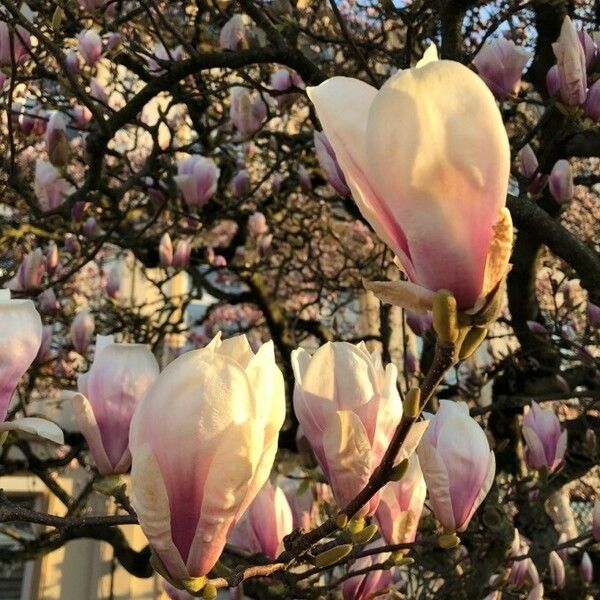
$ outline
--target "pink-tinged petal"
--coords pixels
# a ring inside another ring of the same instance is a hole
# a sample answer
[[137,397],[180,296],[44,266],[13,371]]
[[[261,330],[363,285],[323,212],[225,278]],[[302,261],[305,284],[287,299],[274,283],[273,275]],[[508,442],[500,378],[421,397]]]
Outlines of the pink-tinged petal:
[[435,415],[424,412],[424,417],[431,422],[430,427],[428,427],[425,437],[427,441],[435,446],[438,444],[438,438],[441,430],[447,420],[454,416],[465,417],[469,417],[469,410],[465,403],[448,400],[440,400],[440,407]]
[[92,408],[87,398],[80,393],[70,392],[63,392],[63,397],[72,403],[74,414],[79,430],[85,438],[97,468],[101,475],[107,475],[113,473],[113,467],[107,455],[103,445],[99,428]]
[[35,417],[23,417],[12,421],[0,423],[0,433],[13,430],[25,432],[25,433],[44,438],[58,444],[64,444],[64,438],[63,431],[54,423],[46,419]]
[[177,175],[173,177],[176,184],[182,193],[187,204],[191,206],[192,205],[197,204],[197,199],[196,186],[195,181],[192,175],[188,174],[181,175]]
[[305,399],[302,389],[298,383],[296,383],[293,394],[293,402],[294,412],[302,428],[304,435],[308,441],[317,459],[327,476],[328,469],[323,449],[323,430],[316,420],[312,413],[308,404]]
[[367,129],[367,176],[377,196],[384,198],[395,222],[400,223],[405,234],[417,279],[409,275],[412,281],[434,291],[445,288],[454,292],[460,309],[471,308],[481,293],[486,259],[499,211],[505,204],[510,163],[510,150],[503,122],[491,92],[476,74],[459,63],[443,60],[430,63],[421,68],[401,71],[386,82],[371,104]]
[[337,502],[340,507],[344,507],[351,500],[364,488],[368,481],[373,467],[372,462],[372,453],[365,429],[357,415],[350,411],[337,411],[325,428],[323,434],[323,447],[328,467],[328,477]]
[[459,530],[465,523],[478,496],[488,473],[489,459],[489,446],[485,433],[473,419],[455,416],[448,419],[444,424],[438,438],[437,451],[444,461],[450,484],[450,493],[456,526]]
[[416,450],[422,438],[429,426],[429,422],[424,420],[425,421],[420,421],[413,424],[404,441],[397,456],[397,462],[401,461],[410,457]]
[[137,449],[132,465],[131,477],[132,503],[144,532],[150,543],[171,577],[176,580],[182,580],[190,576],[182,557],[173,541],[171,533],[171,518],[168,495],[158,462],[152,450],[148,444],[143,444]]
[[530,466],[534,468],[539,469],[545,466],[548,466],[543,444],[542,443],[535,430],[525,426],[521,430],[527,446],[526,453],[527,451],[527,461]]
[[295,379],[298,384],[302,384],[303,379],[307,368],[310,362],[311,356],[307,351],[301,348],[298,348],[292,352],[291,356],[291,360],[292,368],[294,373]]
[[567,446],[567,441],[568,435],[567,430],[564,430],[559,437],[556,447],[555,460],[554,468],[558,467],[563,461]]
[[423,314],[432,309],[433,303],[434,293],[426,288],[407,281],[392,281],[388,282],[372,281],[364,281],[363,284],[366,289],[374,293],[380,301],[396,306],[400,306],[413,311],[419,314]]
[[249,422],[239,424],[233,424],[218,438],[216,450],[208,469],[208,473],[205,481],[199,518],[186,563],[190,573],[195,576],[207,574],[216,563],[226,543],[226,537],[246,496],[253,474],[254,466],[258,459],[257,452],[260,448],[260,431]]
[[[369,179],[368,168],[367,129],[369,112],[377,94],[377,89],[358,80],[344,77],[334,77],[315,87],[308,87],[306,91],[316,110],[324,131],[333,149],[360,211],[379,236],[394,252],[400,259],[411,280],[413,275],[405,234],[395,219],[390,209],[375,192]],[[344,110],[339,110],[342,101]]]
[[425,439],[416,450],[429,493],[429,501],[436,517],[444,527],[450,530],[456,530],[456,523],[454,515],[450,493],[450,484],[446,467],[444,461],[433,445],[429,444]]
[[471,510],[462,526],[457,530],[460,532],[466,530],[467,527],[475,512],[487,495],[493,484],[496,470],[495,457],[494,453],[491,450],[489,456],[487,472],[479,493],[475,501]]

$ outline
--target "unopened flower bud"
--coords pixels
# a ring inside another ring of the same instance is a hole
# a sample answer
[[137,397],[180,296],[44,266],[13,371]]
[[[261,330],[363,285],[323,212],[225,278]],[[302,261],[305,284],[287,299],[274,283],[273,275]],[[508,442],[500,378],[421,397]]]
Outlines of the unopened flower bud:
[[472,355],[486,338],[488,330],[484,327],[472,326],[474,327],[470,327],[461,345],[459,353],[459,360],[464,360]]
[[588,553],[584,551],[582,558],[579,568],[580,575],[583,582],[588,583],[593,582],[593,565],[590,557]]
[[561,159],[554,164],[548,182],[550,192],[557,203],[562,204],[566,203],[572,200],[573,196],[573,177],[570,164],[567,160]]
[[165,233],[161,238],[158,251],[159,253],[159,258],[161,266],[168,267],[172,265],[173,259],[173,248],[171,238],[169,233]]
[[328,567],[340,561],[350,554],[353,548],[352,544],[343,544],[322,552],[315,557],[315,565],[320,568]]
[[352,542],[357,545],[364,544],[370,541],[374,537],[378,530],[377,524],[370,524],[360,531],[356,533],[351,536]]
[[435,293],[433,303],[433,326],[441,343],[453,343],[458,338],[457,311],[456,298],[447,290],[441,290]]
[[589,89],[586,100],[583,106],[584,113],[597,123],[600,122],[600,78]]
[[59,111],[54,111],[48,122],[46,133],[46,147],[49,160],[54,167],[64,167],[68,163],[69,151],[68,143],[66,133],[66,124],[63,116]]

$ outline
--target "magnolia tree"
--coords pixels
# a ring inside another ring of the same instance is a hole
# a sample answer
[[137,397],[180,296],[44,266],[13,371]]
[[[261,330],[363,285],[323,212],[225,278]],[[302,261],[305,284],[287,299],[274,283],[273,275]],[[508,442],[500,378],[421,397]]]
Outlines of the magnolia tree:
[[[2,187],[0,295],[0,476],[30,471],[66,506],[64,514],[37,513],[1,494],[0,521],[37,523],[48,527],[0,552],[5,563],[39,558],[76,538],[103,539],[132,578],[160,574],[170,598],[214,598],[225,588],[235,598],[598,598],[600,503],[591,510],[598,488],[600,274],[598,200],[600,141],[600,14],[592,1],[405,2],[88,0],[63,2],[2,0],[0,4],[0,183]],[[585,482],[590,510],[575,528],[568,493]],[[72,470],[83,471],[87,484],[73,497],[55,478]],[[138,522],[149,542],[140,552],[129,546],[121,529]],[[94,514],[89,506],[98,492],[114,498],[115,515]],[[73,413],[76,427],[66,427],[57,416],[56,406]]]

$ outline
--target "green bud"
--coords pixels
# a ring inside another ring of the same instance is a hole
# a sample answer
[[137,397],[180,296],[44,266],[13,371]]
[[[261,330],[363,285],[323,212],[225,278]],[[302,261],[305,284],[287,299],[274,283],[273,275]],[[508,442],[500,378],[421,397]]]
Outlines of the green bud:
[[459,360],[463,360],[471,356],[484,340],[488,331],[485,327],[474,326],[469,329],[461,345],[459,353]]
[[406,473],[409,467],[409,460],[404,458],[398,465],[394,466],[391,472],[390,477],[390,481],[397,481],[401,480]]
[[193,595],[203,590],[207,584],[208,579],[205,575],[200,577],[193,577],[185,579],[182,582],[184,589]]
[[327,567],[336,563],[343,559],[350,554],[353,548],[352,544],[343,544],[322,552],[315,557],[315,565],[320,568]]
[[65,12],[61,6],[57,6],[53,14],[51,22],[51,26],[54,31],[59,31],[61,27],[63,20],[65,16]]
[[365,518],[356,518],[350,520],[347,527],[351,534],[353,535],[361,531],[365,526]]
[[339,528],[345,528],[348,523],[348,518],[346,514],[342,513],[341,513],[337,515],[336,519],[336,523]]
[[434,294],[433,307],[433,326],[440,342],[445,343],[454,343],[458,337],[457,308],[455,297],[447,290],[440,290]]
[[213,584],[209,583],[207,583],[204,587],[202,592],[202,596],[203,600],[215,600],[217,597],[217,593],[218,595],[217,589]]
[[404,556],[401,552],[397,552],[392,555],[393,561],[395,565],[400,567],[403,566],[407,566],[411,565],[415,562],[413,558]]
[[460,540],[455,533],[447,533],[438,537],[438,543],[441,548],[446,549],[450,549],[455,547],[460,544]]
[[420,413],[420,407],[421,393],[419,388],[411,388],[407,393],[404,400],[403,405],[403,413],[405,417],[415,420],[417,419]]
[[351,536],[352,542],[355,544],[364,544],[371,540],[377,532],[378,529],[376,524],[372,524],[365,527],[365,528]]

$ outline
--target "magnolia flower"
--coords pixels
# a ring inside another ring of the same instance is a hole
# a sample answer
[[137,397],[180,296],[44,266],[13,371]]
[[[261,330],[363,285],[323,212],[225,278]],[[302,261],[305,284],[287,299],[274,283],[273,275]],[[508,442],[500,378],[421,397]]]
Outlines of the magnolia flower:
[[268,480],[258,493],[246,512],[228,536],[228,543],[232,544],[251,553],[262,553],[271,558],[276,558],[283,550],[283,538],[293,530],[293,517],[291,509],[285,494],[279,486],[274,486]]
[[587,552],[584,552],[582,558],[581,562],[579,566],[579,571],[581,578],[583,582],[589,583],[593,581],[593,564],[589,555]]
[[273,342],[265,343],[255,355],[243,334],[222,342],[218,334],[206,348],[183,354],[168,365],[144,396],[133,417],[130,434],[132,501],[141,526],[169,577],[174,580],[207,574],[219,558],[230,529],[246,510],[267,479],[277,451],[278,434],[285,417],[284,379],[275,362]]
[[[388,569],[378,569],[346,579],[342,586],[342,592],[343,600],[368,600],[381,595],[376,592],[380,592],[392,583],[392,572]],[[384,562],[388,557],[390,553],[378,553],[359,558],[353,562],[349,570],[349,574],[355,571],[359,571],[367,569],[373,565]],[[376,545],[372,544],[366,548],[374,548]]]
[[600,542],[600,499],[597,498],[594,504],[592,515],[592,531],[595,542]]
[[559,70],[558,65],[553,65],[548,71],[546,75],[546,85],[548,93],[551,97],[558,97],[560,93],[560,83]]
[[227,21],[221,30],[219,40],[221,49],[226,50],[234,51],[247,48],[248,44],[246,33],[246,29],[242,15],[236,13],[232,18]]
[[41,363],[50,358],[51,354],[52,342],[52,337],[53,329],[52,325],[45,325],[42,329],[42,334],[41,343],[35,358],[35,363]]
[[81,69],[80,60],[80,53],[72,49],[66,52],[65,59],[66,66],[68,71],[71,75],[75,76],[79,75]]
[[174,178],[176,184],[182,193],[186,204],[190,207],[201,207],[207,203],[217,191],[217,187],[220,171],[212,159],[199,155],[193,155],[186,159],[177,160],[178,173]]
[[264,214],[260,212],[255,212],[248,217],[248,229],[251,235],[256,237],[267,233],[269,228]]
[[131,463],[131,456],[128,447],[130,423],[134,410],[146,391],[159,375],[159,366],[149,347],[144,344],[115,343],[112,335],[108,336],[97,336],[94,359],[89,371],[78,378],[78,392],[67,393],[67,397],[72,400],[78,425],[87,442],[99,472],[103,475],[127,472]]
[[120,294],[121,284],[121,270],[118,264],[115,264],[109,272],[106,282],[106,291],[109,296],[114,299],[118,298]]
[[431,313],[421,314],[408,310],[406,313],[406,320],[407,324],[416,336],[423,337],[427,331],[431,329],[433,320]]
[[473,63],[482,78],[496,97],[503,98],[511,94],[519,93],[522,72],[531,55],[528,51],[515,45],[513,41],[501,37],[488,40],[474,58]]
[[560,204],[566,203],[572,200],[573,196],[573,177],[570,164],[567,160],[561,159],[555,163],[548,179],[549,190],[556,202]]
[[52,288],[49,288],[40,293],[37,299],[39,308],[42,313],[47,314],[52,314],[56,312],[59,308],[58,300],[54,291]]
[[34,192],[41,210],[44,212],[55,209],[63,203],[66,197],[72,193],[74,189],[69,182],[60,176],[60,171],[48,161],[37,159],[35,168],[34,183]]
[[250,177],[246,169],[242,169],[232,178],[232,184],[233,192],[236,197],[242,197],[248,195],[251,189]]
[[315,130],[314,135],[314,145],[318,161],[325,174],[327,179],[333,188],[342,196],[348,196],[350,193],[344,174],[339,165],[334,151],[325,134]]
[[158,76],[167,72],[163,65],[165,63],[182,60],[183,56],[183,46],[178,46],[173,50],[169,50],[161,43],[157,43],[154,48],[153,53],[148,59],[148,67],[152,74]]
[[582,47],[585,58],[586,66],[589,69],[594,62],[597,54],[598,53],[598,49],[591,36],[584,30],[577,31],[578,38]]
[[69,150],[67,138],[66,122],[62,114],[58,111],[54,111],[51,116],[48,122],[45,139],[48,156],[51,164],[56,167],[63,167],[68,163]]
[[429,498],[434,514],[447,530],[465,531],[474,513],[489,491],[493,482],[495,473],[495,459],[484,432],[475,420],[471,418],[466,404],[441,399],[439,411],[434,415],[426,414],[430,424],[417,450],[419,459],[429,494]]
[[280,93],[275,96],[275,101],[280,109],[288,109],[293,103],[298,95],[294,90],[304,89],[305,85],[300,76],[294,71],[283,68],[279,68],[271,76],[271,86],[275,91]]
[[[20,25],[15,27],[9,26],[5,21],[0,21],[0,67],[12,67],[13,63],[18,64],[24,62],[29,55],[29,51],[31,47],[31,35],[25,28]],[[23,3],[21,7],[21,14],[32,23],[36,13],[33,13],[27,4]]]
[[382,536],[387,544],[391,544],[412,542],[416,539],[417,528],[424,505],[426,494],[426,486],[417,455],[410,456],[409,469],[399,482],[389,482],[383,489],[379,505],[375,514]]
[[102,41],[98,33],[92,29],[85,29],[80,32],[77,37],[80,54],[88,65],[93,66],[98,62],[102,55]]
[[57,244],[52,240],[48,245],[46,253],[46,267],[49,271],[53,272],[57,267],[59,263],[59,256]]
[[173,256],[172,265],[175,269],[179,269],[187,266],[190,260],[192,248],[190,242],[186,240],[181,239],[176,241],[175,250]]
[[[342,508],[364,488],[372,472],[380,463],[403,413],[402,403],[396,387],[397,369],[392,363],[384,369],[378,354],[370,355],[364,344],[355,345],[344,342],[326,343],[312,355],[302,349],[295,350],[291,357],[296,382],[293,401],[296,416],[331,486],[338,505]],[[397,463],[411,455],[428,425],[425,421],[414,424],[397,458]],[[375,513],[381,492],[377,492],[361,512],[361,516]]]
[[293,528],[308,531],[315,525],[318,524],[319,516],[319,510],[318,501],[327,501],[331,499],[330,489],[326,484],[318,482],[312,482],[307,486],[302,469],[296,469],[292,474],[299,478],[284,477],[280,480],[279,484],[286,496],[292,512],[293,522]]
[[559,419],[551,408],[543,410],[537,402],[532,402],[531,407],[525,406],[522,431],[526,444],[526,460],[529,467],[536,469],[547,468],[552,472],[562,463],[567,445],[567,430],[561,432]]
[[40,288],[43,276],[46,270],[46,260],[40,247],[25,254],[20,264],[16,275],[4,285],[13,291],[30,290]]
[[307,91],[360,210],[379,236],[395,253],[409,281],[381,284],[389,289],[394,302],[420,312],[431,308],[434,292],[447,288],[455,295],[460,310],[480,309],[499,286],[507,271],[512,241],[512,224],[505,204],[510,166],[510,151],[506,132],[493,95],[479,77],[465,66],[452,61],[438,60],[433,45],[415,68],[397,72],[378,90],[361,81],[343,77],[335,77]]
[[95,323],[93,315],[90,313],[88,309],[84,309],[78,312],[71,325],[70,332],[71,341],[75,350],[81,354],[85,353],[91,340],[95,327]]
[[555,551],[551,551],[549,555],[549,567],[550,575],[552,582],[553,586],[560,589],[564,586],[565,578],[565,567],[563,561],[560,557]]
[[159,254],[159,258],[161,266],[168,267],[172,265],[173,259],[173,247],[171,238],[168,232],[162,235],[160,242],[158,250]]
[[588,300],[586,308],[586,314],[588,322],[589,327],[596,328],[600,327],[600,306],[597,305]]
[[596,122],[600,122],[600,80],[597,80],[589,89],[586,100],[583,106],[584,113]]
[[267,113],[267,108],[265,103],[259,95],[251,95],[247,88],[236,86],[231,89],[230,103],[230,118],[232,123],[242,137],[246,137],[252,135],[260,129],[266,119]]
[[562,101],[569,106],[581,105],[585,100],[587,88],[586,59],[584,51],[578,37],[577,32],[570,18],[566,16],[562,24],[559,38],[552,46],[557,62],[560,96]]

